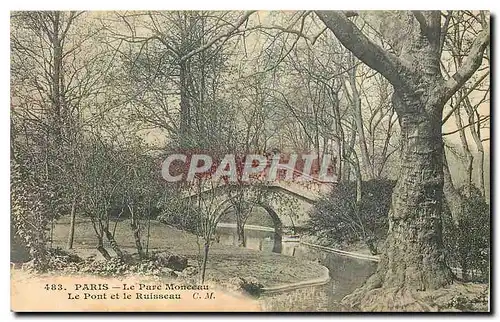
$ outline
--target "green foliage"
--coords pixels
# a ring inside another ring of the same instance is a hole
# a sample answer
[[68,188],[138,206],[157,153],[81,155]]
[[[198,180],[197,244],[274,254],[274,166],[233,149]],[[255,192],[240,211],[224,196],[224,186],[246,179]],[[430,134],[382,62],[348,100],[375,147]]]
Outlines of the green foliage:
[[79,265],[85,261],[78,256],[70,253],[60,248],[53,248],[48,250],[48,254],[49,260],[48,258],[47,268],[51,270],[63,270],[67,272],[74,273],[79,272],[81,268]]
[[103,276],[121,276],[131,274],[135,274],[149,276],[158,276],[162,275],[165,269],[161,263],[152,258],[146,258],[137,260],[129,256],[122,258],[114,257],[109,260],[96,260],[94,257],[83,259],[76,255],[69,253],[64,250],[59,248],[47,250],[50,257],[47,266],[50,270],[59,271],[64,271],[70,273],[76,273],[93,274]]
[[242,287],[243,291],[244,290],[249,294],[253,296],[259,296],[261,293],[264,286],[264,285],[254,278],[245,278]]
[[276,212],[285,217],[285,216],[289,218],[292,224],[292,229],[295,233],[295,223],[298,218],[298,214],[297,210],[300,206],[299,200],[295,197],[280,191],[271,191],[264,194],[263,200],[260,204],[267,205],[273,205],[273,208]]
[[82,262],[79,266],[81,272],[89,273],[104,276],[120,276],[132,274],[154,276],[158,276],[162,274],[162,267],[151,260],[146,259],[136,262],[127,262],[126,260],[118,258],[113,258],[108,261],[91,260]]
[[367,243],[369,247],[376,247],[376,243],[384,239],[387,231],[387,216],[391,200],[392,190],[394,186],[394,182],[387,180],[370,180],[362,183],[362,195],[360,205],[356,204],[356,182],[342,182],[333,187],[330,193],[324,196],[317,202],[310,215],[310,218],[307,224],[307,230],[311,233],[332,243],[341,244],[351,243],[359,241]]
[[162,203],[162,208],[161,212],[158,216],[157,219],[161,222],[174,227],[178,229],[187,231],[196,234],[198,225],[199,225],[198,216],[193,209],[193,207],[189,205],[187,201],[180,198],[170,198]]
[[463,296],[454,296],[449,302],[447,307],[457,309],[463,312],[473,312],[484,311],[488,310],[488,302],[489,296],[487,292],[479,294],[475,298],[470,298]]
[[489,277],[490,251],[490,207],[482,196],[477,188],[472,187],[469,193],[462,192],[464,208],[457,227],[450,218],[444,221],[444,240],[447,251],[447,259],[451,267],[460,267],[463,273],[462,277],[466,280],[479,281],[488,281]]
[[[387,230],[388,214],[394,185],[392,181],[382,180],[374,180],[363,183],[359,216],[356,215],[356,190],[355,183],[351,182],[339,184],[326,196],[320,199],[312,211],[310,219],[307,225],[307,231],[331,243],[340,244],[348,244],[360,241],[370,242],[371,237],[374,243],[384,240]],[[447,254],[447,260],[450,267],[460,268],[466,273],[462,276],[465,280],[480,281],[487,281],[489,277],[490,249],[490,207],[477,188],[472,187],[470,193],[461,192],[464,203],[463,213],[458,226],[455,225],[445,204],[443,211],[443,237]]]
[[46,244],[48,239],[47,235],[48,225],[52,217],[56,210],[54,206],[56,203],[55,193],[48,182],[37,182],[35,178],[30,174],[24,166],[13,160],[11,168],[11,221],[12,229],[23,247],[27,249],[34,269],[39,270],[45,270],[47,263],[47,255]]

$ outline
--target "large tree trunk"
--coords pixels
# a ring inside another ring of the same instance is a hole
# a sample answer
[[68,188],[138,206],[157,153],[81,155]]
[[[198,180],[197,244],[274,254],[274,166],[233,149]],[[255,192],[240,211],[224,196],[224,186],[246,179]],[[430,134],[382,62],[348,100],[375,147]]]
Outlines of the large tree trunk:
[[[389,228],[385,246],[377,271],[367,282],[364,287],[344,299],[345,303],[367,310],[429,310],[430,306],[424,301],[420,301],[413,297],[415,292],[435,290],[452,283],[454,276],[446,264],[442,234],[443,164],[443,143],[441,133],[441,115],[439,106],[428,106],[413,95],[395,93],[393,103],[398,112],[401,131],[401,163],[400,174],[393,192],[389,218]],[[398,304],[390,303],[392,297]]]
[[433,290],[449,284],[454,280],[451,271],[445,264],[441,217],[443,186],[443,146],[441,128],[443,106],[452,96],[473,74],[481,64],[484,50],[489,44],[489,26],[477,36],[463,65],[448,79],[443,79],[440,68],[440,60],[443,41],[441,26],[441,13],[437,11],[400,11],[389,13],[393,31],[403,27],[404,37],[392,37],[396,47],[395,54],[384,49],[367,37],[348,17],[353,12],[321,11],[316,13],[342,44],[363,62],[383,75],[394,87],[393,103],[401,128],[401,143],[400,174],[393,194],[389,218],[389,228],[385,251],[381,258],[377,271],[363,287],[344,299],[344,303],[365,310],[428,310],[435,309],[425,301],[418,299],[422,294],[415,291]]
[[[392,205],[389,217],[389,232],[386,244],[387,267],[383,285],[409,288],[415,290],[433,290],[451,283],[452,275],[445,262],[442,239],[442,221],[441,217],[443,186],[443,145],[441,135],[441,114],[434,115],[420,112],[415,114],[409,113],[400,116],[401,134],[402,138],[401,169],[400,175],[392,197]],[[420,111],[426,111],[425,107]]]

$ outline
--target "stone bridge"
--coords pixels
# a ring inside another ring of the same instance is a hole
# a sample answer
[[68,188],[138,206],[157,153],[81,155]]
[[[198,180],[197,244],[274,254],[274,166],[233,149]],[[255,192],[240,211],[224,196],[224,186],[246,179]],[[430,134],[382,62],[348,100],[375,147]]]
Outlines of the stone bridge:
[[[274,244],[273,251],[277,252],[281,252],[281,246],[284,227],[292,228],[301,227],[306,223],[309,217],[309,212],[321,195],[329,191],[333,183],[326,183],[315,180],[310,181],[279,181],[258,185],[258,189],[288,196],[288,198],[279,198],[270,194],[270,200],[265,202],[253,203],[254,208],[259,207],[264,209],[273,221],[274,235]],[[230,199],[227,193],[228,185],[221,184],[203,189],[199,192],[195,193],[190,193],[186,198],[193,198],[201,195],[204,198],[210,198],[211,202],[215,202],[220,204]],[[255,189],[256,185],[243,185],[239,187],[244,194],[245,189]],[[229,202],[223,211],[230,211],[232,207]],[[292,207],[287,203],[292,203]],[[245,200],[247,203],[252,201]]]

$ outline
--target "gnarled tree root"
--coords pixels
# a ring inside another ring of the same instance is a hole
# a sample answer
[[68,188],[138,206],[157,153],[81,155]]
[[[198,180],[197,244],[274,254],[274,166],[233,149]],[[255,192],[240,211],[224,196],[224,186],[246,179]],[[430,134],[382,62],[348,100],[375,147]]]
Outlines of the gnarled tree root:
[[489,287],[485,284],[463,283],[455,280],[454,283],[435,290],[423,291],[418,291],[405,287],[390,287],[382,286],[377,280],[378,276],[372,276],[363,287],[359,288],[351,294],[343,298],[341,304],[348,307],[352,310],[357,311],[402,312],[441,312],[445,311],[452,312],[488,311]]

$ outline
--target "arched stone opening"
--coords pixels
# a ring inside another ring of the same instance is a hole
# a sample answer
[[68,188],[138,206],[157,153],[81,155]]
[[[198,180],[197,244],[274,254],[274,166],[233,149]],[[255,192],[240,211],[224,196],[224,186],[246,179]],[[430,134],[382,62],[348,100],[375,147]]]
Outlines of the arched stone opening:
[[282,245],[283,225],[281,220],[279,217],[272,207],[268,205],[259,204],[259,206],[260,206],[265,209],[270,216],[273,222],[274,226],[274,243],[272,252],[279,253],[281,253],[282,249]]
[[[264,209],[267,214],[268,214],[272,221],[272,225],[274,229],[273,240],[274,240],[272,252],[281,253],[282,247],[283,225],[282,221],[278,215],[272,207],[266,204],[254,203],[254,207],[258,207]],[[234,216],[234,208],[231,204],[225,211],[226,212],[232,210]],[[239,234],[238,229],[238,223],[237,226],[237,234]],[[245,238],[245,233],[242,237]]]

